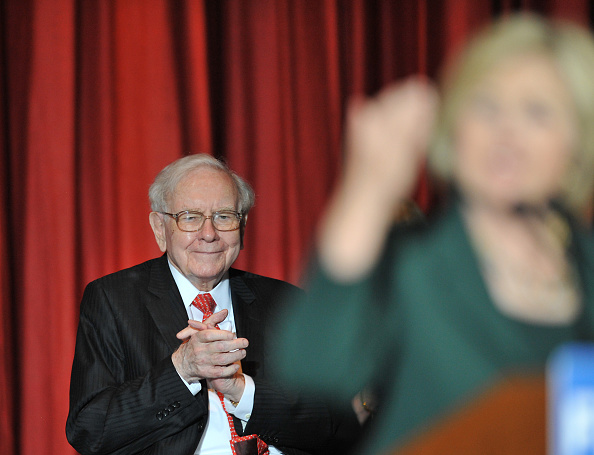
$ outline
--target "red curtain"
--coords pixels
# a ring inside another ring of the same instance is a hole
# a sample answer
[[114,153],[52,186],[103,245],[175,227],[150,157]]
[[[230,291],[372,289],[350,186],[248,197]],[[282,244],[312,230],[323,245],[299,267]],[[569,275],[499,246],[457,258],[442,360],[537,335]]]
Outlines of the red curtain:
[[[236,265],[257,273],[297,282],[311,242],[311,235],[340,169],[342,116],[347,98],[354,93],[371,94],[390,81],[418,71],[434,77],[442,60],[473,31],[495,16],[520,8],[569,18],[588,26],[592,13],[587,0],[496,1],[362,0],[4,0],[0,5],[0,139],[3,149],[0,171],[0,198],[3,210],[0,225],[0,454],[74,454],[64,436],[69,381],[80,297],[85,283],[102,275],[159,255],[148,222],[147,189],[156,173],[167,163],[188,153],[206,152],[223,158],[254,185],[258,201],[249,218],[245,249]],[[430,207],[433,194],[424,180],[416,197],[423,208]]]

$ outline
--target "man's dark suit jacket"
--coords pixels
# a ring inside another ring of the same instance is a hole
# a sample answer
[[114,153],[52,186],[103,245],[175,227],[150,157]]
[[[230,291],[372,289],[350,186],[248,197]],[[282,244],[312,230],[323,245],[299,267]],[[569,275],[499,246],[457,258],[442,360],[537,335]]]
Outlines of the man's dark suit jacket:
[[[131,268],[111,274],[90,283],[85,290],[82,301],[70,387],[70,410],[66,426],[67,439],[81,454],[193,454],[203,433],[208,418],[208,397],[204,384],[201,392],[194,397],[180,378],[173,365],[171,355],[181,344],[175,334],[187,326],[187,313],[164,255]],[[266,367],[267,351],[265,344],[266,330],[272,318],[275,302],[285,294],[299,291],[296,287],[281,281],[231,269],[229,274],[234,314],[238,336],[247,338],[250,343],[242,363],[243,371],[254,379],[256,385],[253,412],[245,430],[236,425],[239,434],[259,434],[262,439],[287,454],[330,453],[325,443],[333,443],[340,420],[317,400],[300,398],[268,382]]]

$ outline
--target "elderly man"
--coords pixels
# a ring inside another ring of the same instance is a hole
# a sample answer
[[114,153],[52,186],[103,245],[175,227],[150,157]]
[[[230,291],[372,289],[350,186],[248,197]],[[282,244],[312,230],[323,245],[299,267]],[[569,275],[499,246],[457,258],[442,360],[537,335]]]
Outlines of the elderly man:
[[219,161],[207,155],[192,155],[173,162],[159,173],[149,191],[151,204],[150,223],[163,256],[104,277],[89,284],[83,296],[71,379],[70,408],[66,429],[69,442],[82,454],[265,454],[333,453],[342,450],[345,440],[339,436],[357,428],[353,413],[339,418],[316,400],[299,398],[284,390],[269,377],[265,339],[275,300],[284,295],[300,291],[287,283],[230,268],[240,253],[248,213],[255,200],[250,186]]

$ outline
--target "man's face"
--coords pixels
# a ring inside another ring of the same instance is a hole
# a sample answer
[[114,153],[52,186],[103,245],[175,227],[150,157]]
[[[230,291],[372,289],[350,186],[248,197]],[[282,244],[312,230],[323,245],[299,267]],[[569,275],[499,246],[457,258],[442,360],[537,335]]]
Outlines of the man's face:
[[[180,231],[172,217],[152,212],[149,218],[160,250],[166,252],[171,263],[195,286],[202,291],[210,291],[215,287],[237,258],[241,249],[240,240],[240,230],[221,232],[215,230],[211,220],[207,219],[201,229],[195,232]],[[184,210],[197,210],[209,217],[214,212],[225,210],[237,211],[238,197],[235,185],[229,176],[221,171],[205,167],[194,171],[180,181],[169,203],[169,213],[177,213]]]

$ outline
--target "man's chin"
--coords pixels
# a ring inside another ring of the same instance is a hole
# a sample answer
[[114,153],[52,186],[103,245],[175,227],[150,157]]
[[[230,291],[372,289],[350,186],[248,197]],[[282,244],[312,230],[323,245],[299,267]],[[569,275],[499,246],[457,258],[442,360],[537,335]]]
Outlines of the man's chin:
[[187,277],[194,286],[201,291],[209,291],[213,289],[220,281],[224,275],[224,272],[216,274],[210,273],[212,272],[207,273],[204,271],[196,271],[191,273],[191,275]]

